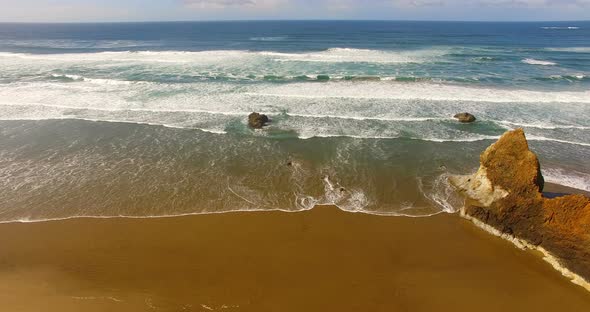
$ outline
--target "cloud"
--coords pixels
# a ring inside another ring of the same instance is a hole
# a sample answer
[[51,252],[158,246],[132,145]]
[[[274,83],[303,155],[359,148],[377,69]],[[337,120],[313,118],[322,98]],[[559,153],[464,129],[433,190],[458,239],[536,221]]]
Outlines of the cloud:
[[210,8],[217,9],[221,9],[230,7],[251,6],[255,5],[255,0],[184,0],[184,5],[189,8],[210,9]]
[[288,0],[183,0],[184,6],[191,9],[196,9],[209,10],[245,8],[250,9],[263,9],[263,10],[279,8],[279,7],[288,3]]
[[47,22],[57,22],[72,21],[77,22],[98,21],[103,20],[107,17],[112,20],[124,20],[134,18],[130,10],[122,10],[114,6],[86,1],[81,3],[63,0],[54,0],[49,3],[45,2],[41,3],[37,0],[22,0],[18,1],[8,0],[0,0],[0,22],[36,22],[40,21]]
[[416,8],[427,7],[437,7],[446,5],[449,1],[439,0],[393,0],[395,1],[391,1],[394,6],[401,7],[412,7]]
[[566,8],[585,7],[590,5],[590,0],[480,0],[476,2],[479,6],[490,7],[495,7],[518,8]]
[[152,0],[148,1],[130,0],[0,0],[0,22],[14,21],[135,21],[186,20],[262,19],[374,19],[471,20],[590,20],[590,0]]
[[487,6],[510,7],[584,7],[590,5],[590,0],[317,0],[313,1],[307,0],[290,0],[289,3],[305,3],[309,4],[311,2],[327,6],[354,7],[360,8],[375,7],[386,5],[392,5],[396,7],[413,7],[418,8],[422,7],[457,6],[474,6],[482,5]]

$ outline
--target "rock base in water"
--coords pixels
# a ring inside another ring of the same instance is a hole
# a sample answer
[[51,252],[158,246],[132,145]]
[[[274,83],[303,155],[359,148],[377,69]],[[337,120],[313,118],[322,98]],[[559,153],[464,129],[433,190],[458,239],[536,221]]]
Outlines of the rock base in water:
[[270,120],[269,119],[266,115],[253,112],[255,113],[251,113],[248,117],[248,125],[252,128],[256,129],[260,129],[264,127]]
[[471,123],[476,121],[476,117],[474,115],[464,112],[466,113],[459,113],[453,116],[457,119],[457,120],[463,123]]
[[544,182],[536,155],[530,151],[523,131],[521,129],[508,132],[486,150],[480,157],[481,166],[473,176],[461,176],[449,178],[451,182],[466,198],[465,205],[461,211],[464,216],[494,229],[498,235],[519,242],[521,246],[537,248],[546,254],[546,259],[572,280],[590,290],[590,252],[590,199],[582,195],[570,195],[549,199],[542,196]]

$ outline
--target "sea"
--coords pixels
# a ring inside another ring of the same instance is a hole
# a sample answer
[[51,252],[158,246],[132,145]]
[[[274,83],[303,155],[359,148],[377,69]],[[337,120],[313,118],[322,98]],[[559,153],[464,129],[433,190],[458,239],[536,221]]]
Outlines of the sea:
[[[229,21],[225,22],[191,22],[72,24],[0,24],[0,222],[28,222],[79,217],[159,217],[235,211],[303,211],[318,205],[334,205],[346,211],[391,216],[421,217],[456,212],[461,203],[447,181],[449,175],[473,173],[478,167],[480,153],[506,131],[523,127],[532,150],[539,156],[546,181],[590,192],[590,22],[521,22],[317,21]],[[272,121],[262,130],[252,130],[246,123],[250,112],[266,113]],[[465,111],[478,117],[474,124],[460,124],[452,116]]]

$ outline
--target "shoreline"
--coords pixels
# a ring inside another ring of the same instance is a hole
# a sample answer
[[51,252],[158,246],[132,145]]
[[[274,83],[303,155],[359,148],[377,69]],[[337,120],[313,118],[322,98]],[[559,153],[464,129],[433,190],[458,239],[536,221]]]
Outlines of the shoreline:
[[[395,218],[415,218],[419,219],[424,218],[428,218],[443,214],[447,214],[451,215],[458,214],[462,216],[462,208],[457,209],[457,211],[450,212],[445,210],[429,215],[408,215],[392,213],[391,214],[383,213],[373,213],[369,211],[349,211],[332,204],[327,204],[323,205],[316,205],[314,208],[298,210],[272,209],[231,210],[215,212],[217,211],[199,212],[172,215],[150,216],[126,216],[122,215],[116,216],[74,216],[59,218],[53,218],[37,220],[22,220],[0,221],[0,225],[7,224],[30,224],[50,222],[55,222],[84,219],[95,219],[99,220],[104,219],[108,220],[113,219],[129,219],[129,220],[178,218],[207,215],[232,214],[239,213],[264,213],[271,212],[294,213],[299,213],[325,207],[334,207],[346,213],[359,214],[382,217]],[[590,192],[583,190],[573,188],[568,186],[551,183],[546,183],[545,192],[552,195],[575,194],[582,194],[590,197]]]
[[5,302],[5,307],[23,311],[105,311],[165,310],[216,311],[325,311],[331,309],[343,311],[389,311],[393,309],[404,311],[430,311],[434,308],[457,311],[495,311],[499,309],[518,311],[551,307],[565,311],[577,311],[590,308],[590,298],[585,290],[573,285],[535,254],[518,250],[503,240],[482,231],[455,214],[443,214],[427,218],[390,218],[345,212],[331,205],[297,213],[271,212],[245,212],[151,219],[75,219],[53,222],[0,224],[0,245],[3,251],[0,262],[0,301]]

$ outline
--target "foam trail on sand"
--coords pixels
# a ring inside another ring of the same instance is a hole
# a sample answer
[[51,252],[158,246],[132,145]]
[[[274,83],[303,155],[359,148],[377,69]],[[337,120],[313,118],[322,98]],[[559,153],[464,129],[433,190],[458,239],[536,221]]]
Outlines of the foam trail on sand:
[[441,174],[432,181],[425,183],[423,178],[418,177],[418,187],[423,196],[439,207],[445,212],[450,213],[454,213],[460,210],[463,200],[458,194],[455,189],[449,182],[449,174],[445,172]]

